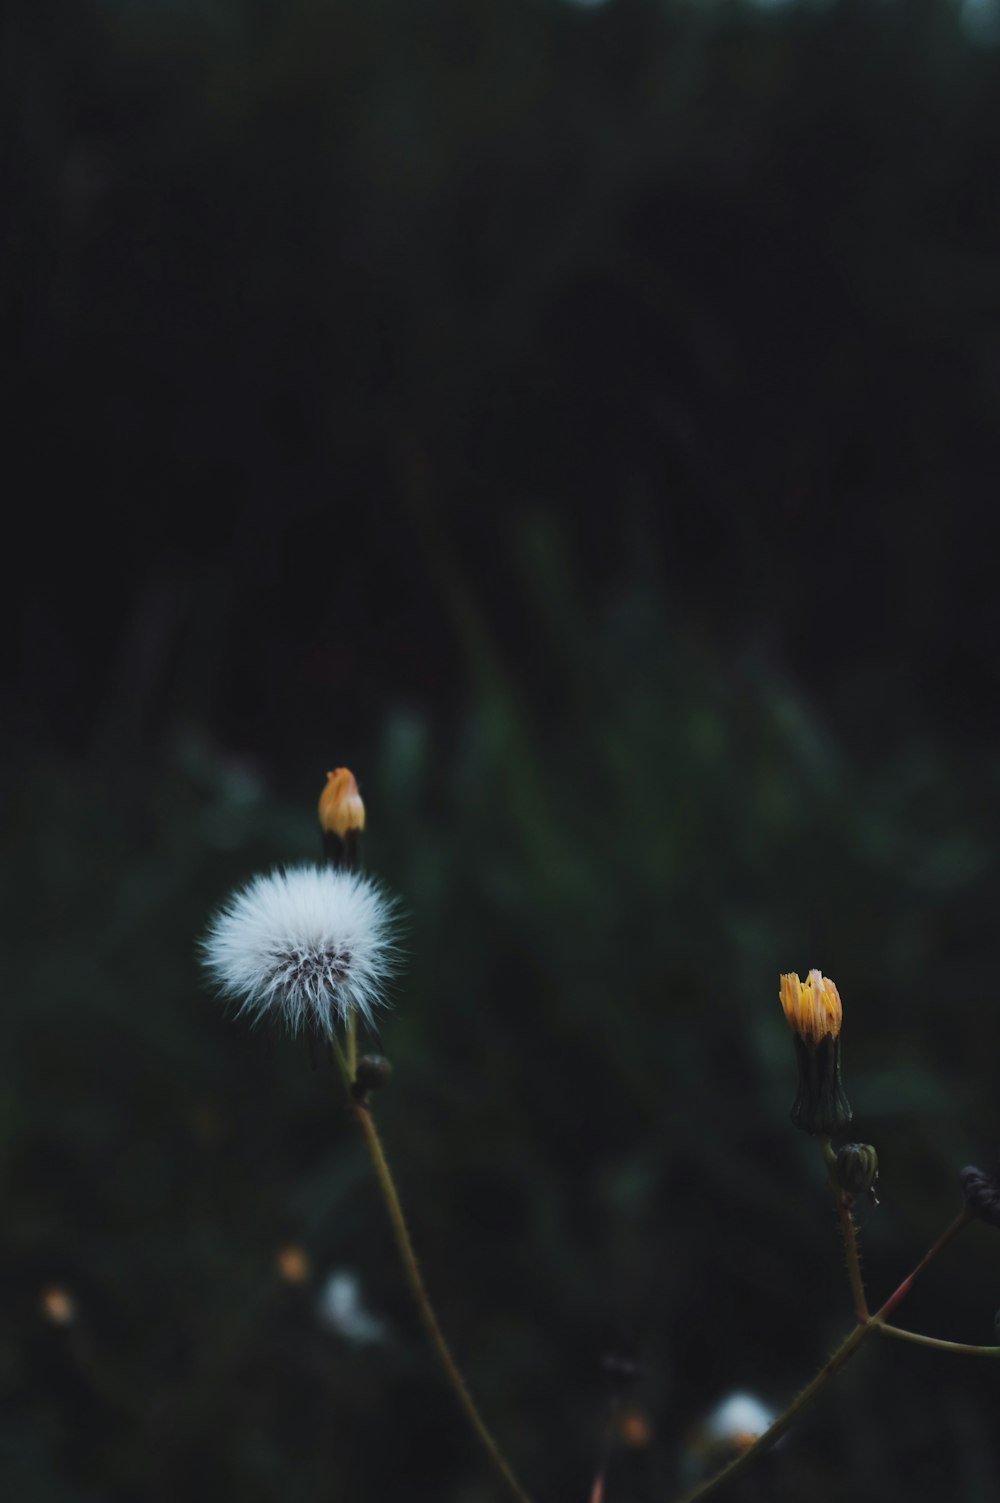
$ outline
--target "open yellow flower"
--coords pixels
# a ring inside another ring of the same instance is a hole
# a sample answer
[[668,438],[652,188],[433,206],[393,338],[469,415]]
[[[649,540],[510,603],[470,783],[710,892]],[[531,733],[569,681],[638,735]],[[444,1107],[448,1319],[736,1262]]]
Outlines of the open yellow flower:
[[836,1038],[840,1032],[842,1021],[842,1005],[838,990],[834,982],[816,969],[809,971],[806,981],[801,982],[796,973],[782,974],[780,982],[780,997],[785,1016],[794,1033],[807,1042],[816,1044],[825,1036]]

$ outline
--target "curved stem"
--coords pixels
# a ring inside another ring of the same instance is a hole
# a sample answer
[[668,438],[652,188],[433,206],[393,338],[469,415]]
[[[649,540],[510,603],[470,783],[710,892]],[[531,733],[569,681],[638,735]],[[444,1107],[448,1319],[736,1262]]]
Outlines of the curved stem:
[[481,1417],[447,1344],[428,1296],[414,1252],[398,1195],[370,1110],[364,1102],[352,1102],[352,1111],[364,1138],[391,1224],[398,1251],[423,1324],[448,1381],[470,1425],[513,1498],[522,1503],[530,1502]]
[[850,1201],[836,1180],[836,1156],[829,1137],[823,1137],[820,1143],[836,1207],[856,1319],[861,1326],[869,1320],[869,1312],[861,1269],[856,1227],[851,1210]]
[[941,1350],[958,1354],[977,1355],[995,1357],[1000,1356],[1000,1346],[990,1346],[969,1344],[931,1337],[878,1321],[875,1327],[884,1334],[909,1342],[937,1350]]

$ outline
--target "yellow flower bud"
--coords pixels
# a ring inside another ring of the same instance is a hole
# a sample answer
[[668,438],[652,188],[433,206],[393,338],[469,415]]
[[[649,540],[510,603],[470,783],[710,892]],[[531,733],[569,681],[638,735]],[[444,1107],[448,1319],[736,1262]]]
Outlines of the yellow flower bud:
[[805,1131],[826,1136],[843,1128],[851,1121],[851,1109],[843,1090],[840,1074],[840,1035],[842,1020],[842,1005],[837,986],[817,969],[812,969],[803,983],[796,973],[781,974],[779,995],[784,1013],[792,1032],[799,1072],[799,1091],[791,1113],[793,1122]]

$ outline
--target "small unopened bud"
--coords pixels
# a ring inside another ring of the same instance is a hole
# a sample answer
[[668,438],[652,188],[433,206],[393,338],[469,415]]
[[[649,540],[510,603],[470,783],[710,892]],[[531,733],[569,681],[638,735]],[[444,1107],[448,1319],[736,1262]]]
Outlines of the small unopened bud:
[[631,1449],[644,1449],[650,1444],[652,1437],[652,1427],[646,1412],[637,1408],[627,1408],[618,1415],[617,1427],[618,1437],[623,1445]]
[[76,1306],[73,1297],[64,1287],[52,1286],[43,1290],[40,1297],[41,1314],[53,1325],[71,1325],[76,1317]]
[[1000,1228],[1000,1172],[989,1174],[973,1166],[968,1166],[961,1171],[960,1181],[964,1197],[968,1208],[975,1216],[992,1226]]
[[844,1129],[852,1120],[852,1111],[843,1089],[840,1072],[840,1035],[842,1020],[841,1000],[835,983],[814,968],[803,983],[795,973],[783,974],[780,981],[780,998],[786,1019],[792,1032],[799,1074],[799,1088],[791,1113],[792,1123],[811,1134],[829,1136]]
[[304,1283],[308,1280],[311,1270],[309,1258],[303,1249],[296,1245],[289,1244],[279,1249],[275,1260],[279,1275],[285,1282],[295,1285]]
[[369,1091],[380,1089],[386,1085],[392,1073],[392,1067],[388,1059],[380,1055],[365,1055],[358,1060],[354,1080],[351,1088],[353,1097],[362,1101]]
[[325,853],[328,861],[335,866],[355,867],[358,863],[361,836],[365,826],[365,809],[354,774],[348,768],[337,768],[327,773],[327,783],[320,797],[318,808],[319,821],[323,833]]
[[844,1193],[852,1198],[868,1193],[876,1206],[875,1189],[878,1178],[878,1157],[876,1149],[871,1144],[851,1143],[840,1148],[836,1157],[835,1171],[838,1184]]

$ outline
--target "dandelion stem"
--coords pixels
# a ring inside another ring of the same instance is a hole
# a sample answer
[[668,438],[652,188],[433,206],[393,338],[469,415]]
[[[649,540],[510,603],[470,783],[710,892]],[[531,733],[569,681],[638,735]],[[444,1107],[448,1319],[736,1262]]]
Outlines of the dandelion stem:
[[444,1337],[425,1287],[412,1245],[399,1198],[370,1109],[364,1102],[353,1102],[352,1110],[366,1144],[391,1224],[398,1251],[423,1324],[448,1381],[468,1421],[497,1471],[503,1479],[511,1496],[521,1503],[530,1502],[481,1417]]
[[820,1143],[837,1212],[839,1226],[844,1248],[848,1275],[856,1319],[861,1326],[869,1320],[869,1312],[861,1269],[856,1227],[849,1202],[838,1182],[836,1175],[836,1155],[828,1136],[821,1139]]
[[877,1327],[882,1333],[905,1341],[939,1350],[959,1354],[978,1355],[994,1357],[1000,1356],[1000,1346],[989,1346],[961,1343],[928,1336],[879,1321]]
[[349,1065],[348,1060],[337,1038],[333,1036],[330,1041],[331,1053],[335,1062],[341,1073],[346,1088],[349,1094],[354,1078],[354,1074]]
[[346,1025],[346,1063],[352,1083],[357,1073],[357,1015],[355,1007],[349,1007]]

